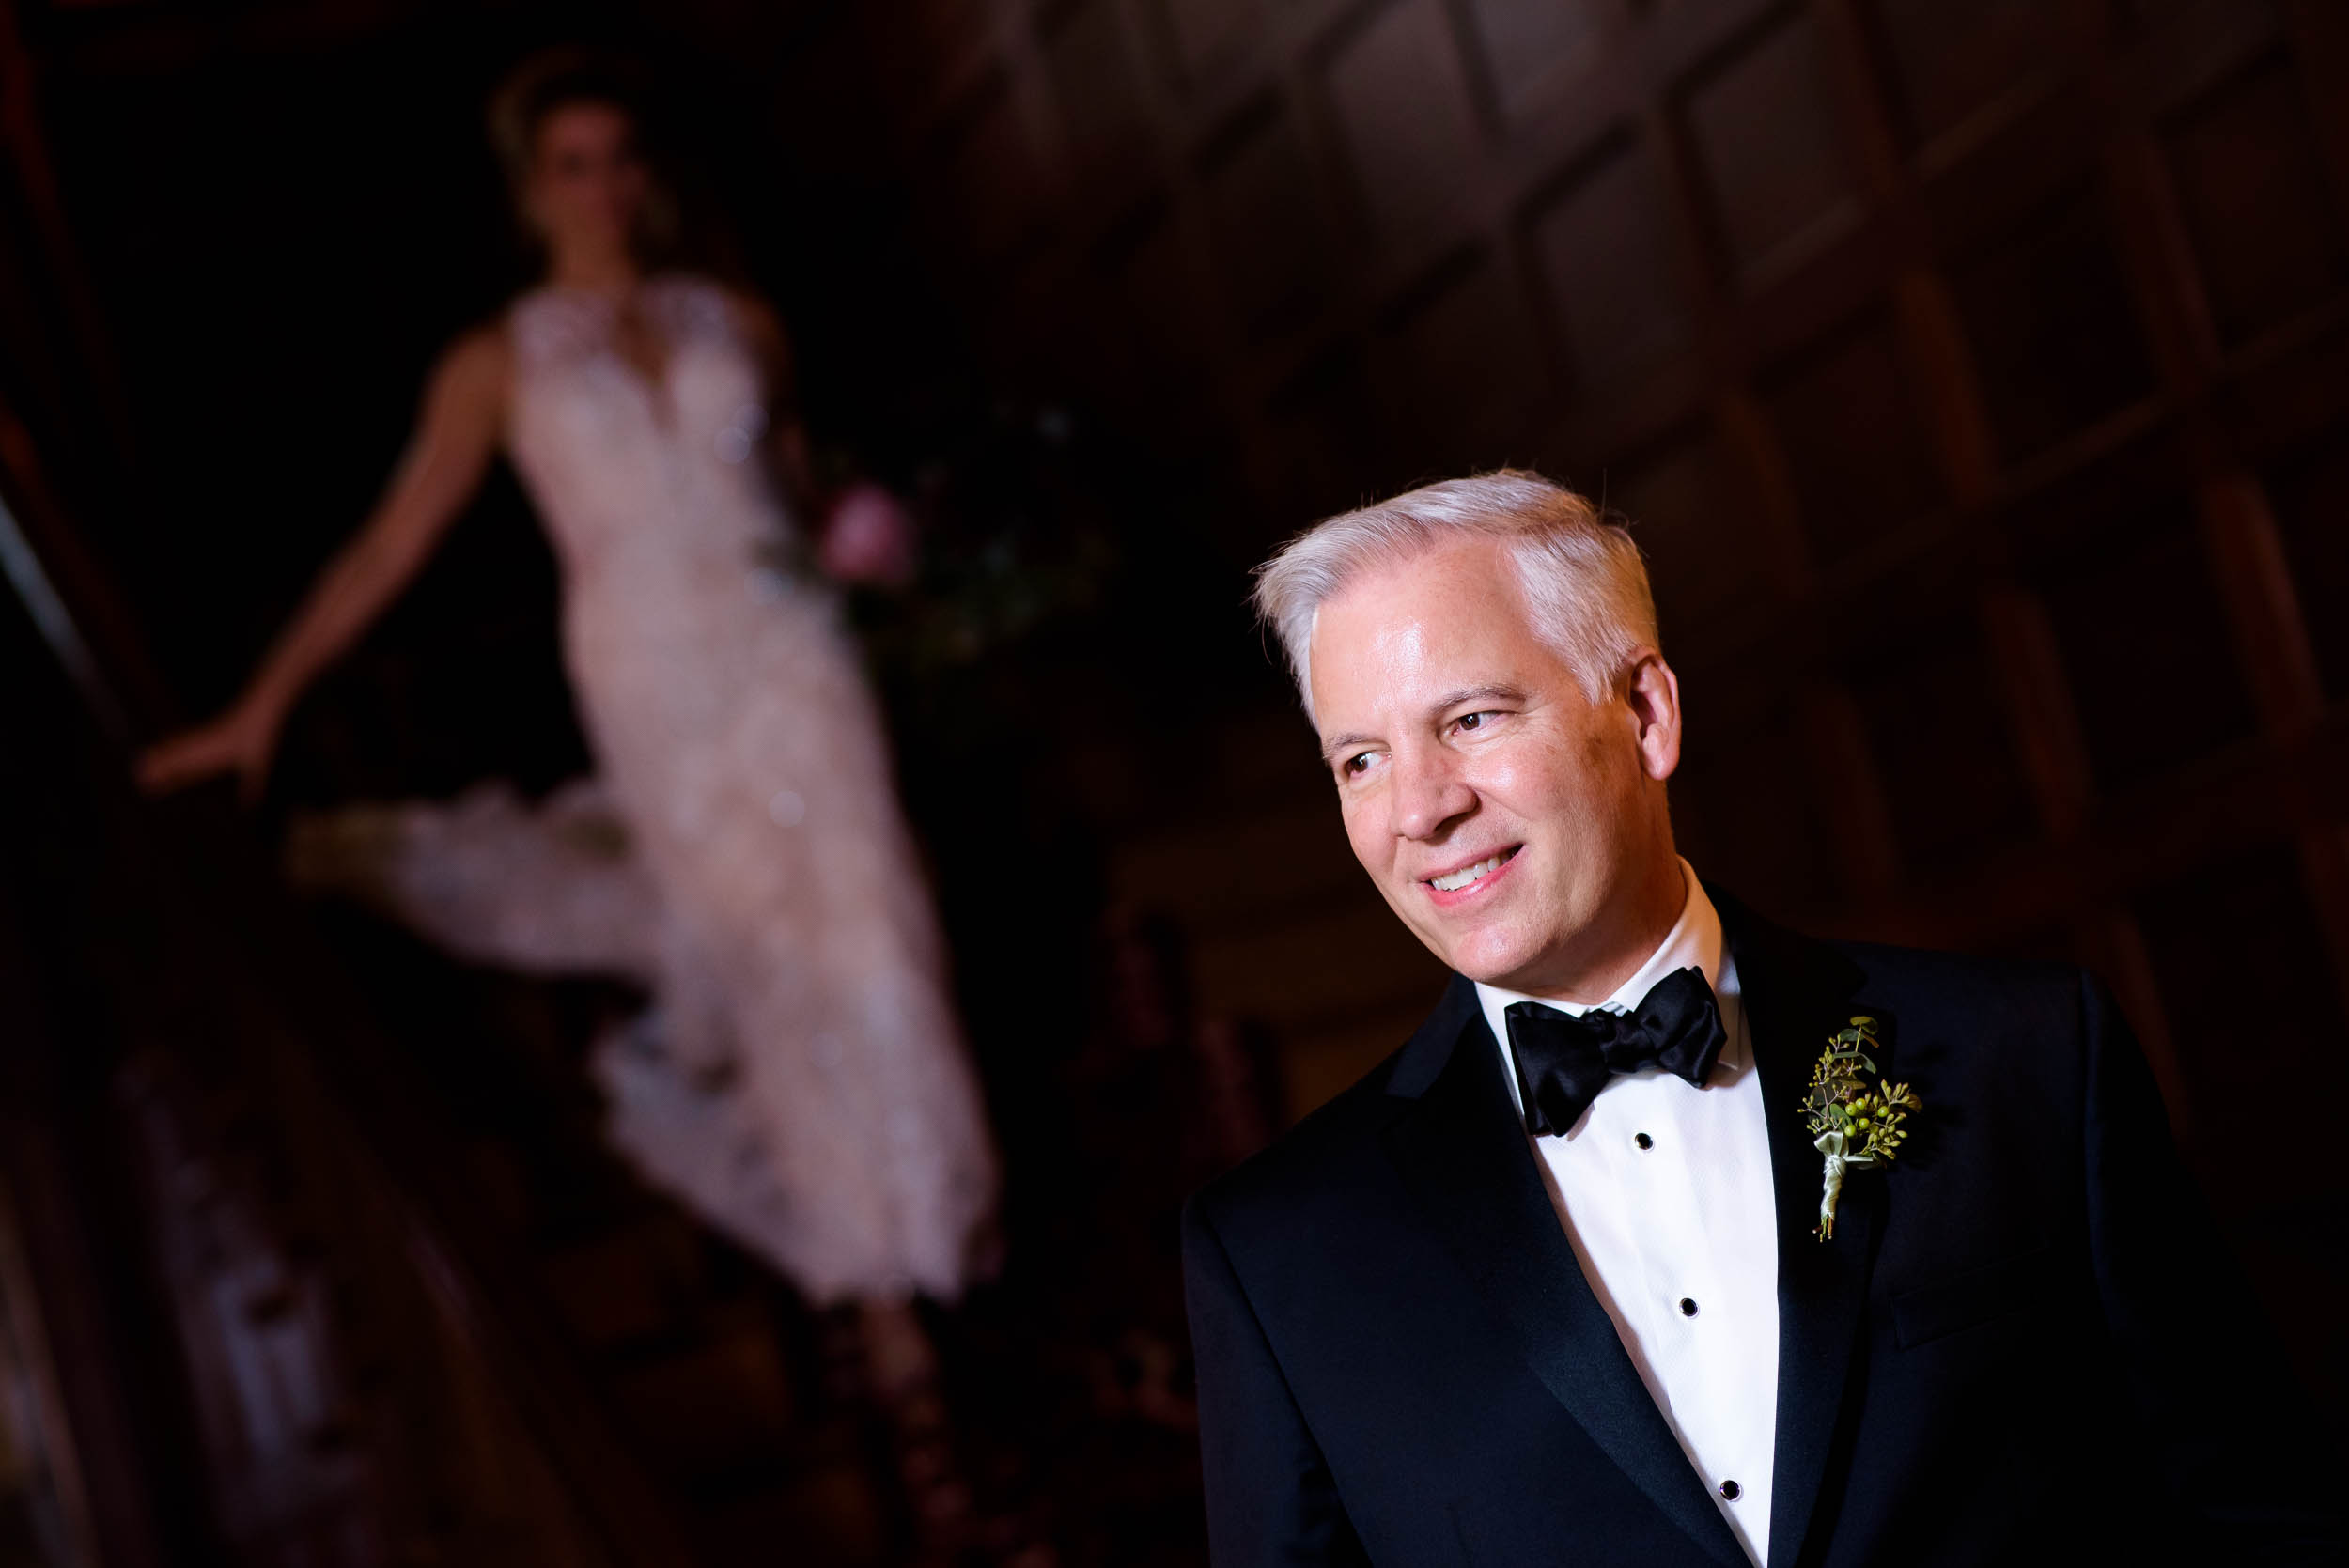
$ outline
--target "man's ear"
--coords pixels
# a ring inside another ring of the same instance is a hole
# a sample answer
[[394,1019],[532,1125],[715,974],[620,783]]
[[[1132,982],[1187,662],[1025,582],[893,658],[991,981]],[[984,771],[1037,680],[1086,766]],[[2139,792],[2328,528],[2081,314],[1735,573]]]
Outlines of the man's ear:
[[1658,783],[1668,779],[1675,771],[1680,758],[1681,713],[1676,675],[1657,650],[1641,649],[1626,677],[1624,695],[1637,724],[1637,737],[1644,774]]

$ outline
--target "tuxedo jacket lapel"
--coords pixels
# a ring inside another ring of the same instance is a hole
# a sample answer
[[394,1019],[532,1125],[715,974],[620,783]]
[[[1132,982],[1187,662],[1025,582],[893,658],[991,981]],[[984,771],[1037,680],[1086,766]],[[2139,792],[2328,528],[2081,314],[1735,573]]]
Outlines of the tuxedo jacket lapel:
[[1812,1066],[1831,1033],[1865,1006],[1854,997],[1862,976],[1836,951],[1769,924],[1718,889],[1709,887],[1735,957],[1750,1041],[1766,1103],[1776,1203],[1779,1255],[1780,1354],[1768,1563],[1774,1568],[1794,1564],[1816,1509],[1844,1405],[1882,1214],[1883,1182],[1879,1174],[1848,1181],[1843,1188],[1834,1237],[1824,1242],[1815,1235],[1824,1166],[1799,1114]]
[[1388,1152],[1422,1213],[1509,1326],[1536,1376],[1637,1487],[1716,1561],[1741,1568],[1746,1560],[1626,1355],[1609,1316],[1589,1286],[1549,1201],[1501,1077],[1500,1054],[1469,982],[1456,978],[1443,1003],[1405,1050],[1389,1090],[1416,1101],[1385,1130]]

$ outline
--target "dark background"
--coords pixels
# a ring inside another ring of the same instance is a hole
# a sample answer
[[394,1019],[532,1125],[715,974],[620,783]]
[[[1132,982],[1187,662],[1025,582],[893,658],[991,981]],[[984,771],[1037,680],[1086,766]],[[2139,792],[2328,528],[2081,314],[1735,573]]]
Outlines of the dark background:
[[[1311,518],[1416,480],[1508,461],[1533,465],[1628,512],[1648,552],[1691,724],[1674,815],[1699,869],[1809,929],[2088,962],[2114,986],[2145,1042],[2178,1128],[2336,1435],[2344,1414],[2342,1184],[2321,1099],[2349,1032],[2349,18],[2321,0],[917,0],[864,5],[17,4],[7,59],[7,489],[138,736],[224,703],[392,464],[430,358],[525,279],[479,114],[490,85],[533,46],[584,37],[645,58],[707,260],[769,292],[798,340],[804,404],[827,462],[920,496],[942,555],[1008,538],[1081,581],[966,659],[907,657],[902,607],[863,606],[1012,1171],[1014,1274],[959,1327],[976,1465],[1075,1560],[1145,1560],[1102,1519],[1183,1514],[1182,1435],[1098,1393],[1180,1339],[1159,1223],[1177,1186],[1246,1142],[1214,1075],[1238,1060],[1271,1122],[1301,1114],[1398,1043],[1440,978],[1351,866],[1306,734],[1244,616],[1245,567]],[[86,831],[115,848],[144,831],[215,845],[252,901],[286,812],[510,776],[544,789],[583,763],[554,658],[552,567],[510,478],[500,476],[412,597],[302,711],[274,795],[248,828],[217,803],[102,815]],[[576,1042],[620,998],[459,973],[353,916],[287,916],[393,1040],[467,1159],[534,1170],[593,1148]],[[549,1266],[558,1305],[629,1289],[669,1239]],[[588,1220],[521,1203],[514,1220],[550,1258],[642,1222],[625,1195]],[[821,1333],[769,1300],[784,1361],[820,1380]],[[759,1294],[724,1259],[688,1270],[721,1305]],[[36,928],[74,852],[62,848],[17,898]],[[1176,1524],[1133,1531],[1182,1560]],[[776,1475],[822,1467],[783,1443]]]

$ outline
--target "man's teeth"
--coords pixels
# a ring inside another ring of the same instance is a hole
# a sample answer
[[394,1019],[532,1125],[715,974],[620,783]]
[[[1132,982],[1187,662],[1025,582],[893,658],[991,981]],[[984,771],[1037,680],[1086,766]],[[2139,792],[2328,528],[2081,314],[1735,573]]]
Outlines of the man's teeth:
[[1439,891],[1451,892],[1464,888],[1499,868],[1508,858],[1508,852],[1503,852],[1480,862],[1447,875],[1431,879],[1431,886]]

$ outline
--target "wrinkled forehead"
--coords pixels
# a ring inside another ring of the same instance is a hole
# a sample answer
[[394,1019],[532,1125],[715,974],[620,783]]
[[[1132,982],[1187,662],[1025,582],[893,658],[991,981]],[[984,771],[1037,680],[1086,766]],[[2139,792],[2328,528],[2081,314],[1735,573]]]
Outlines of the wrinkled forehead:
[[1525,680],[1548,672],[1559,660],[1534,633],[1525,595],[1503,541],[1477,537],[1439,547],[1407,559],[1364,567],[1326,598],[1315,611],[1309,641],[1309,672],[1315,719],[1326,730],[1345,711],[1352,723],[1399,706],[1407,708],[1452,690]]

